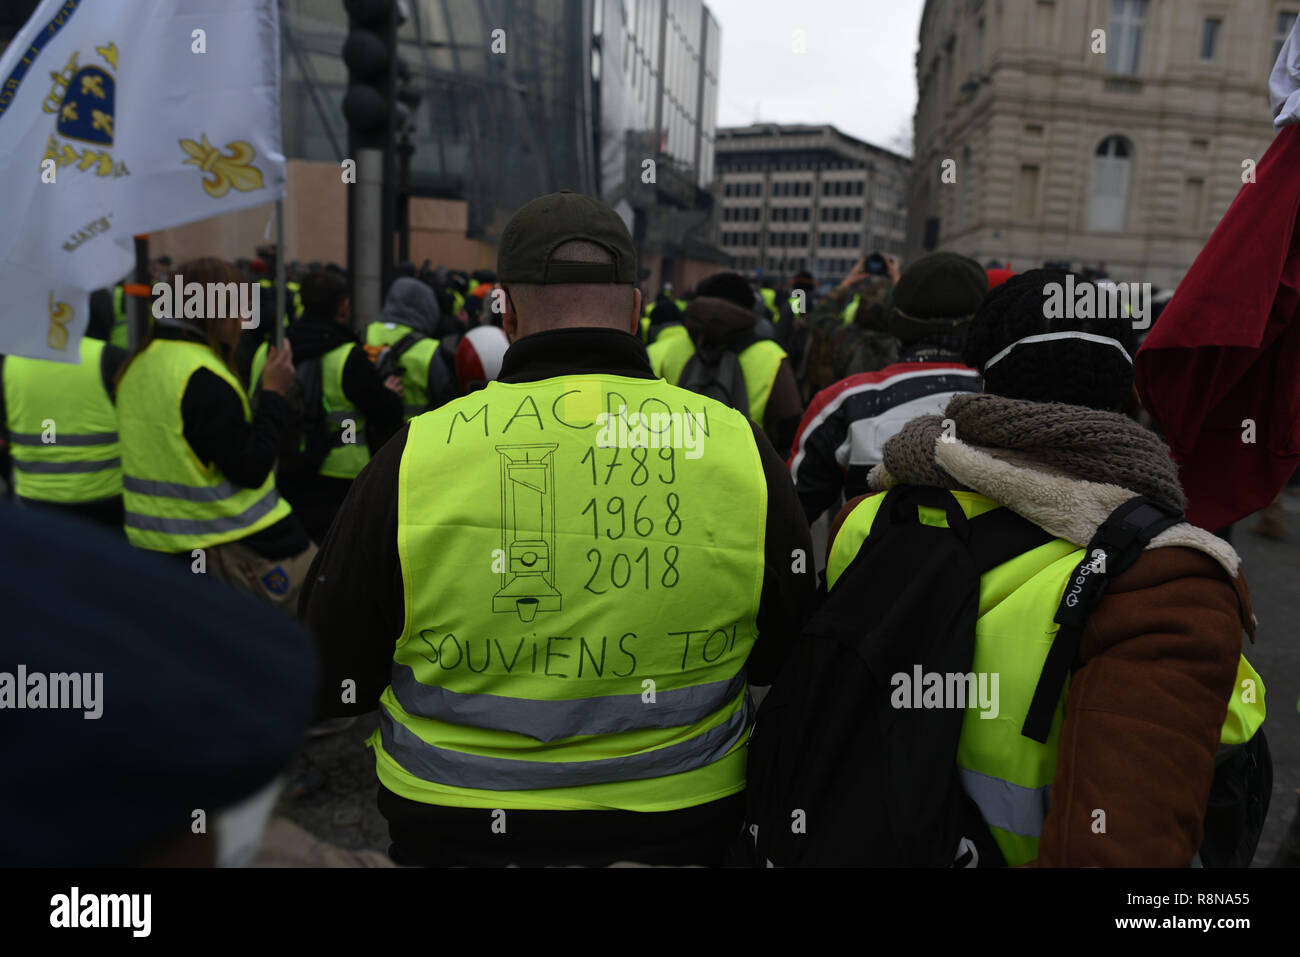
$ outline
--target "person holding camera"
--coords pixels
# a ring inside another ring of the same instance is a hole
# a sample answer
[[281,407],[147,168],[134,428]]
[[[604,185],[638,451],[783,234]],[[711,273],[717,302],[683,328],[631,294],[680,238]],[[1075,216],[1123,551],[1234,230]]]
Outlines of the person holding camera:
[[[882,446],[913,417],[942,410],[956,393],[981,391],[979,373],[963,364],[960,355],[967,324],[987,293],[988,278],[977,262],[959,254],[940,252],[917,259],[892,289],[892,303],[884,321],[885,330],[903,345],[900,356],[880,370],[851,375],[818,392],[806,410],[797,432],[789,467],[807,518],[811,524],[827,509],[838,505],[841,492],[850,499],[867,491],[867,473],[882,461]],[[870,275],[863,260],[839,288],[850,288],[856,275]],[[897,273],[897,260],[887,266]]]

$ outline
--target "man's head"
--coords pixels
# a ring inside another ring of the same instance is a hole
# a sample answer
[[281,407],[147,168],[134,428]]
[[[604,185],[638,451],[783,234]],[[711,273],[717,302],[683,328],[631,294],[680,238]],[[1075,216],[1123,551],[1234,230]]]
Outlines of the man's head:
[[347,282],[338,274],[322,270],[312,272],[303,278],[300,291],[304,312],[318,318],[328,319],[345,324],[349,321]]
[[917,259],[902,275],[893,289],[893,308],[888,317],[888,331],[906,344],[938,337],[960,342],[971,319],[988,290],[988,278],[983,268],[974,259],[951,252],[935,252]]
[[634,335],[639,325],[640,293],[635,287],[636,273],[635,250],[625,224],[612,209],[597,200],[567,190],[537,198],[517,211],[505,228],[498,256],[499,283],[504,291],[503,326],[511,342],[533,333],[560,328],[590,327],[613,328]]
[[[1112,411],[1123,411],[1130,397],[1134,375],[1132,358],[1137,346],[1131,318],[1116,315],[1058,316],[1048,305],[1069,282],[1066,272],[1038,268],[1012,277],[987,294],[971,321],[963,353],[963,362],[981,371],[985,392],[1010,398],[1041,402],[1056,402]],[[1072,287],[1081,294],[1086,284],[1076,280]]]
[[745,310],[751,310],[755,304],[755,295],[748,281],[737,272],[726,271],[713,274],[700,281],[696,290],[698,296],[704,297],[719,298],[730,302]]

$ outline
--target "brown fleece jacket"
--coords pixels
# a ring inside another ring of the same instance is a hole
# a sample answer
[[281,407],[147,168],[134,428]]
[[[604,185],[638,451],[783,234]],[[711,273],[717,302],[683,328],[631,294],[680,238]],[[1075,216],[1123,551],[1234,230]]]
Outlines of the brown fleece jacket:
[[[1231,584],[1223,567],[1206,554],[1185,546],[1147,550],[1127,571],[1115,578],[1083,630],[1078,665],[1068,692],[1049,810],[1040,841],[1036,866],[1131,866],[1180,867],[1189,865],[1199,847],[1221,730],[1234,683],[1243,627],[1254,639],[1249,594],[1240,573]],[[1104,811],[1105,832],[1099,834],[1101,816]]]

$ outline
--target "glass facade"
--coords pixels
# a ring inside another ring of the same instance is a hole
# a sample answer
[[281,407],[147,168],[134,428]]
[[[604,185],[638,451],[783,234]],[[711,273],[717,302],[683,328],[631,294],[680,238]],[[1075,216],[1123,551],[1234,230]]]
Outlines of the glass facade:
[[[716,21],[699,0],[409,0],[410,16],[399,30],[399,48],[424,96],[416,112],[410,178],[414,194],[463,199],[469,204],[469,234],[493,240],[511,211],[537,195],[564,187],[599,196],[613,206],[625,199],[632,208],[656,204],[662,198],[639,188],[645,158],[670,167],[670,177],[704,193],[712,178],[720,35]],[[348,77],[340,55],[348,23],[342,0],[281,0],[284,149],[287,157],[338,163],[347,153],[347,129],[340,109]],[[675,205],[697,206],[703,199],[676,191]]]

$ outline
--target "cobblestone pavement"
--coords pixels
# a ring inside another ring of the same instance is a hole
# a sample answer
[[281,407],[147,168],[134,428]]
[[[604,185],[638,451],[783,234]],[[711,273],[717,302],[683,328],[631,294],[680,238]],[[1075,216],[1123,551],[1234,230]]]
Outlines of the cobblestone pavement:
[[[1246,653],[1266,684],[1269,715],[1266,727],[1273,756],[1275,780],[1271,807],[1254,866],[1267,866],[1274,860],[1287,829],[1297,813],[1297,790],[1300,786],[1300,716],[1296,706],[1300,690],[1300,496],[1289,492],[1284,498],[1287,509],[1288,538],[1278,543],[1248,533],[1252,518],[1236,526],[1233,543],[1242,556],[1259,626],[1259,642]],[[373,755],[363,742],[377,728],[377,714],[371,712],[346,731],[311,740],[288,768],[288,783],[277,810],[316,835],[345,848],[385,851],[388,843],[387,827],[378,810]],[[825,519],[814,527],[818,564],[825,549]]]
[[287,768],[287,783],[276,810],[317,836],[348,849],[386,851],[388,844],[387,824],[380,814],[376,800],[377,784],[373,754],[363,743],[378,726],[378,713],[373,712],[360,718],[350,728],[331,735],[311,739]]

